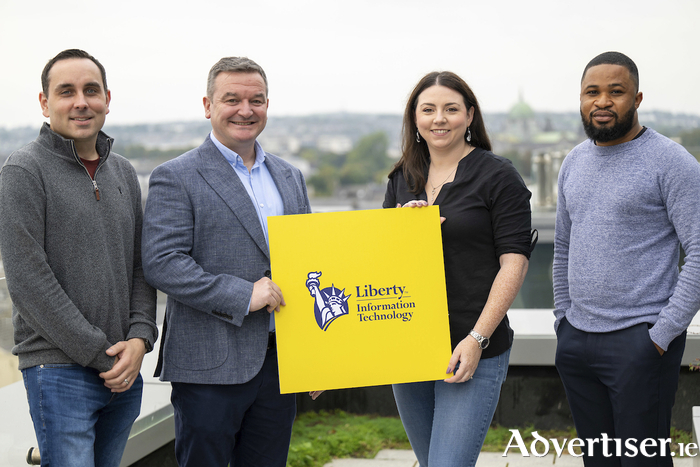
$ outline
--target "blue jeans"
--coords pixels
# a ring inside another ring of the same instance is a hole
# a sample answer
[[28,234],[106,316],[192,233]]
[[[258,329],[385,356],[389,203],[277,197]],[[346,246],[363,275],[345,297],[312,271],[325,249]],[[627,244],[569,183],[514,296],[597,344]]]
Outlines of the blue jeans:
[[140,375],[129,390],[123,393],[113,393],[106,387],[97,370],[74,364],[45,364],[22,370],[24,382],[41,457],[41,466],[70,467],[118,467],[133,423],[140,411],[143,382]]
[[464,383],[446,383],[442,380],[434,381],[393,385],[393,390],[400,416],[412,447],[421,467],[462,467],[475,465],[495,411],[500,394],[502,384],[506,377],[510,353],[510,349],[498,356],[481,360],[472,379]]

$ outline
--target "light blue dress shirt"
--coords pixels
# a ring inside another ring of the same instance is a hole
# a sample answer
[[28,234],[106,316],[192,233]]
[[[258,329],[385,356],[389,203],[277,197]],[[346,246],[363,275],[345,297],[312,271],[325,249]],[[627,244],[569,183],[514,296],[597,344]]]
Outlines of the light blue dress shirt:
[[[271,175],[265,164],[265,153],[259,143],[255,141],[255,163],[249,172],[241,157],[235,152],[228,148],[218,141],[212,131],[209,137],[232,167],[238,176],[246,190],[256,210],[269,250],[269,244],[267,224],[267,216],[284,215],[284,208],[282,199]],[[274,331],[274,311],[270,316],[270,331]]]

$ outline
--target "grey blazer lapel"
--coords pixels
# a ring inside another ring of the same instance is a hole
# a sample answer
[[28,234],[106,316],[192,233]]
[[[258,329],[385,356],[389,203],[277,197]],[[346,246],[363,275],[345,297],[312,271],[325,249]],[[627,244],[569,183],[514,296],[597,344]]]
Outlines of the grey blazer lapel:
[[259,218],[251,200],[245,188],[234,170],[208,137],[200,152],[202,162],[197,170],[208,184],[229,207],[264,254],[269,258],[269,252]]

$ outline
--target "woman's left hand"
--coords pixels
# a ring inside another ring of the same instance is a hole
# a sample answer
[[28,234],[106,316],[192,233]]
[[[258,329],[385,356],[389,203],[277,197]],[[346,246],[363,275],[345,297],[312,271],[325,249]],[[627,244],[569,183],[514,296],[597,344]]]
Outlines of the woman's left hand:
[[448,365],[447,374],[452,373],[459,362],[459,367],[454,375],[444,381],[448,383],[462,383],[471,380],[478,366],[482,351],[477,341],[469,335],[458,344],[453,353]]
[[399,203],[398,202],[396,208],[405,207],[425,207],[429,206],[428,202],[424,200],[411,200],[403,205],[403,206]]
[[[409,207],[413,208],[418,207],[428,207],[429,205],[427,201],[423,200],[411,200],[402,206],[399,202],[396,206],[398,208],[405,207],[403,208]],[[446,218],[441,216],[440,218],[440,222],[441,224],[445,222]]]

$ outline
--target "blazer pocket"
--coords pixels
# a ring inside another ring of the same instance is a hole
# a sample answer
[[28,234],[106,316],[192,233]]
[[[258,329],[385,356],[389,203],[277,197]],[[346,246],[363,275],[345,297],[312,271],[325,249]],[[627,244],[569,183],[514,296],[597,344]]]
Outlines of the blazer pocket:
[[164,360],[181,369],[190,370],[209,370],[221,366],[226,360],[228,356],[228,337],[225,324],[219,319],[186,307],[179,307],[171,316],[168,328],[168,338],[164,350]]

